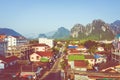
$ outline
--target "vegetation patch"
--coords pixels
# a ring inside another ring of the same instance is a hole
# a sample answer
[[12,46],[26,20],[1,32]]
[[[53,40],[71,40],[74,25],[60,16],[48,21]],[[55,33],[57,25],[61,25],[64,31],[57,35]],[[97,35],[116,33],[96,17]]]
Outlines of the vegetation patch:
[[68,55],[68,59],[69,61],[80,60],[84,60],[85,58],[85,56],[83,55],[78,55],[80,54],[76,55]]
[[49,62],[49,59],[44,57],[43,57],[39,60],[42,62]]

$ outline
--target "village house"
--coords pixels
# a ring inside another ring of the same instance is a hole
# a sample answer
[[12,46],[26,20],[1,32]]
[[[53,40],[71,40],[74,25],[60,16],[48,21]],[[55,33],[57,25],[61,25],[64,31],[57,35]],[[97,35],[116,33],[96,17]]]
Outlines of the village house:
[[15,65],[19,59],[19,58],[15,56],[12,56],[7,58],[3,57],[2,59],[0,56],[0,67],[1,65],[0,69],[4,69]]
[[94,54],[95,62],[95,64],[102,63],[106,63],[106,61],[107,61],[105,56],[98,54]]
[[15,56],[12,56],[5,59],[6,64],[7,62],[6,67],[7,67],[15,65],[19,59],[19,58]]
[[83,71],[87,71],[88,63],[86,61],[82,60],[75,60],[74,63],[74,69],[76,70]]
[[53,39],[41,38],[39,38],[39,44],[45,44],[49,46],[50,46],[51,49],[54,45],[53,42]]
[[99,52],[100,50],[100,52],[104,51],[104,48],[99,46],[98,48],[97,46],[97,51]]
[[0,55],[0,70],[3,69],[5,69],[5,66],[6,62],[4,62],[5,58],[5,57]]
[[28,42],[26,38],[22,36],[7,36],[8,46],[8,50],[13,50],[17,48],[19,46],[26,44]]
[[68,55],[68,63],[71,67],[71,69],[74,69],[75,67],[75,63],[74,65],[75,61],[84,61],[85,59],[84,55],[80,54],[74,54],[72,55]]
[[68,49],[67,51],[68,55],[75,54],[80,54],[80,51],[79,51],[75,49]]
[[35,52],[30,55],[30,61],[33,62],[40,62],[42,58],[46,58],[47,60],[51,60],[52,56],[53,56],[53,52],[49,51],[45,51],[47,52]]
[[88,55],[90,53],[88,53],[86,48],[83,46],[73,45],[69,45],[67,51],[68,54],[81,54]]
[[45,44],[35,44],[31,45],[32,47],[33,50],[34,48],[34,52],[42,52],[40,51],[44,52],[47,51],[51,49],[50,46],[49,46]]
[[93,55],[84,55],[85,57],[85,61],[89,62],[88,63],[88,69],[93,69],[93,67],[95,64],[95,59]]
[[87,48],[81,45],[77,47],[76,50],[79,50],[81,52],[87,52]]

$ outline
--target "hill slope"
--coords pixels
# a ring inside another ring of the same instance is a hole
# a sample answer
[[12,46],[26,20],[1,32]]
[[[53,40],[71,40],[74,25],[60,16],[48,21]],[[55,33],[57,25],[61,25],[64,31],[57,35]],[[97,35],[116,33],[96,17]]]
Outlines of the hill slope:
[[52,37],[53,38],[58,38],[56,39],[65,38],[69,37],[70,33],[71,32],[67,29],[63,27],[62,27],[58,28],[58,29],[54,34]]
[[120,34],[120,20],[118,20],[114,21],[114,22],[110,24],[111,30],[112,28],[115,34]]
[[3,34],[15,36],[23,36],[21,34],[11,29],[7,28],[0,28],[0,34]]

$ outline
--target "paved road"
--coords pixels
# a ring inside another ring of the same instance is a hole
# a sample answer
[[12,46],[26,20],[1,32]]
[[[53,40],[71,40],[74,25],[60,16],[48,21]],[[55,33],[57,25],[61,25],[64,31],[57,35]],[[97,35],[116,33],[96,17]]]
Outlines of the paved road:
[[50,71],[46,72],[39,80],[61,80],[61,74],[60,76],[61,72],[60,73],[61,70],[60,61],[63,56],[63,54],[60,58],[56,59],[56,61],[52,68],[51,67]]
[[96,77],[105,78],[103,77],[108,78],[120,78],[120,73],[108,73],[96,72],[82,72],[75,70],[77,71],[74,71],[75,74],[86,75],[90,77]]
[[61,78],[61,74],[60,76],[61,72],[59,71],[57,72],[52,72],[43,79],[44,80],[63,80]]

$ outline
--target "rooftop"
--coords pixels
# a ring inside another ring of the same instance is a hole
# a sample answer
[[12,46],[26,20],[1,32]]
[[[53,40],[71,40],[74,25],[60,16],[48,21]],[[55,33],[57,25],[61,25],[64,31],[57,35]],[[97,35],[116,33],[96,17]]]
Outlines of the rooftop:
[[76,60],[78,61],[74,61],[74,66],[77,67],[87,67],[87,65],[88,65],[86,61],[82,60]]

